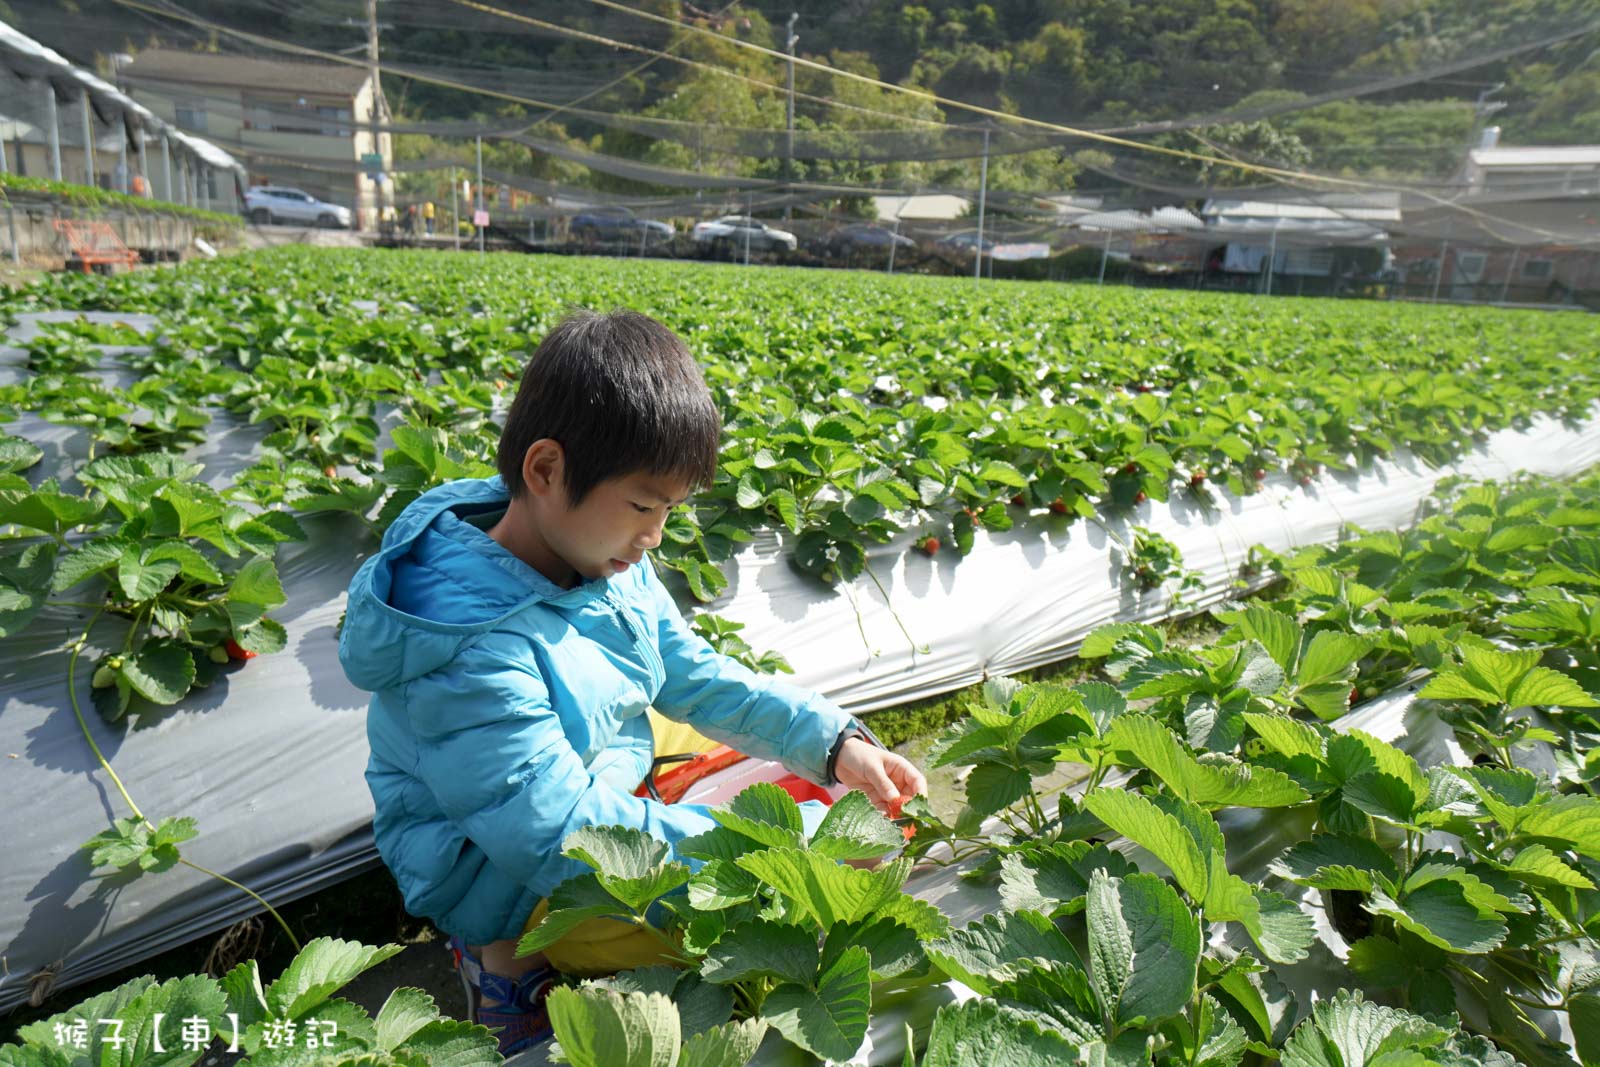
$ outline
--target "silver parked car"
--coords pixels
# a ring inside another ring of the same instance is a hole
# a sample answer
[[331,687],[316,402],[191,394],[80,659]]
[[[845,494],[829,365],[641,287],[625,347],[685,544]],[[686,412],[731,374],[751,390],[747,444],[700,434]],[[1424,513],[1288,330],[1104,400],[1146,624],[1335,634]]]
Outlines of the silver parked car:
[[319,200],[298,189],[272,186],[256,186],[245,192],[245,213],[255,224],[274,224],[282,222],[309,224],[330,228],[351,228],[352,216],[349,208]]
[[794,234],[768,225],[762,221],[748,216],[724,216],[712,221],[699,223],[693,228],[692,237],[697,247],[704,250],[738,251],[743,249],[747,240],[751,251],[771,251],[794,252],[798,243]]

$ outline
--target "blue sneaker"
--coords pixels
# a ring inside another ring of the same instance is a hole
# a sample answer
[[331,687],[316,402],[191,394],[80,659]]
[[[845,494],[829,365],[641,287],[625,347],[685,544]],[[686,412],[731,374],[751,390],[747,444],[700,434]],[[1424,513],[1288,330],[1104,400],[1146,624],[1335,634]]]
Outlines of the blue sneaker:
[[497,1031],[500,1054],[508,1057],[551,1038],[553,1033],[543,1001],[559,975],[553,968],[537,969],[514,979],[484,971],[481,960],[471,954],[462,939],[451,936],[448,943],[454,966],[460,976],[468,1006],[468,1020]]

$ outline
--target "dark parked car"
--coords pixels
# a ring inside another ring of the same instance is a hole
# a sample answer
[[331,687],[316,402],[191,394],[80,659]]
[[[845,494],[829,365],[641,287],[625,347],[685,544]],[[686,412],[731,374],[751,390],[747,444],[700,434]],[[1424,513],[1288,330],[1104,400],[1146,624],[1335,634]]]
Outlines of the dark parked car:
[[826,237],[826,248],[829,254],[840,255],[869,249],[886,250],[892,247],[899,249],[911,249],[916,245],[913,240],[883,227],[869,224],[856,224],[837,228]]
[[605,242],[623,240],[638,242],[642,239],[647,243],[670,240],[675,232],[670,224],[656,220],[640,218],[627,207],[596,207],[573,216],[569,225],[569,232],[576,240]]

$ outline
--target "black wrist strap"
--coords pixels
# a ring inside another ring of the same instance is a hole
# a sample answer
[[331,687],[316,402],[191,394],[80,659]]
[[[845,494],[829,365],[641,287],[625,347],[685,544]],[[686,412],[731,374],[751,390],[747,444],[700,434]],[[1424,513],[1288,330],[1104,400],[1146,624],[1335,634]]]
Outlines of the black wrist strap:
[[826,764],[827,786],[837,785],[836,762],[846,742],[853,738],[865,739],[867,734],[852,720],[851,724],[843,730],[830,751]]

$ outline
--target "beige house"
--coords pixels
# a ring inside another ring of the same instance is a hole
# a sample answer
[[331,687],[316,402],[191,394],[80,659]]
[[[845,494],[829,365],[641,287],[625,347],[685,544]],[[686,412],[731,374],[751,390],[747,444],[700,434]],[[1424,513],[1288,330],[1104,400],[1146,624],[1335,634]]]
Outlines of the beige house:
[[[368,71],[362,67],[158,49],[142,52],[120,71],[126,88],[135,99],[182,130],[205,137],[245,162],[254,183],[293,186],[320,199],[352,208],[359,229],[376,227],[379,186],[362,168],[362,155],[375,152],[382,156],[386,173],[391,156],[391,135],[379,132],[375,142],[370,128],[375,96]],[[380,121],[388,118],[380,100]]]

